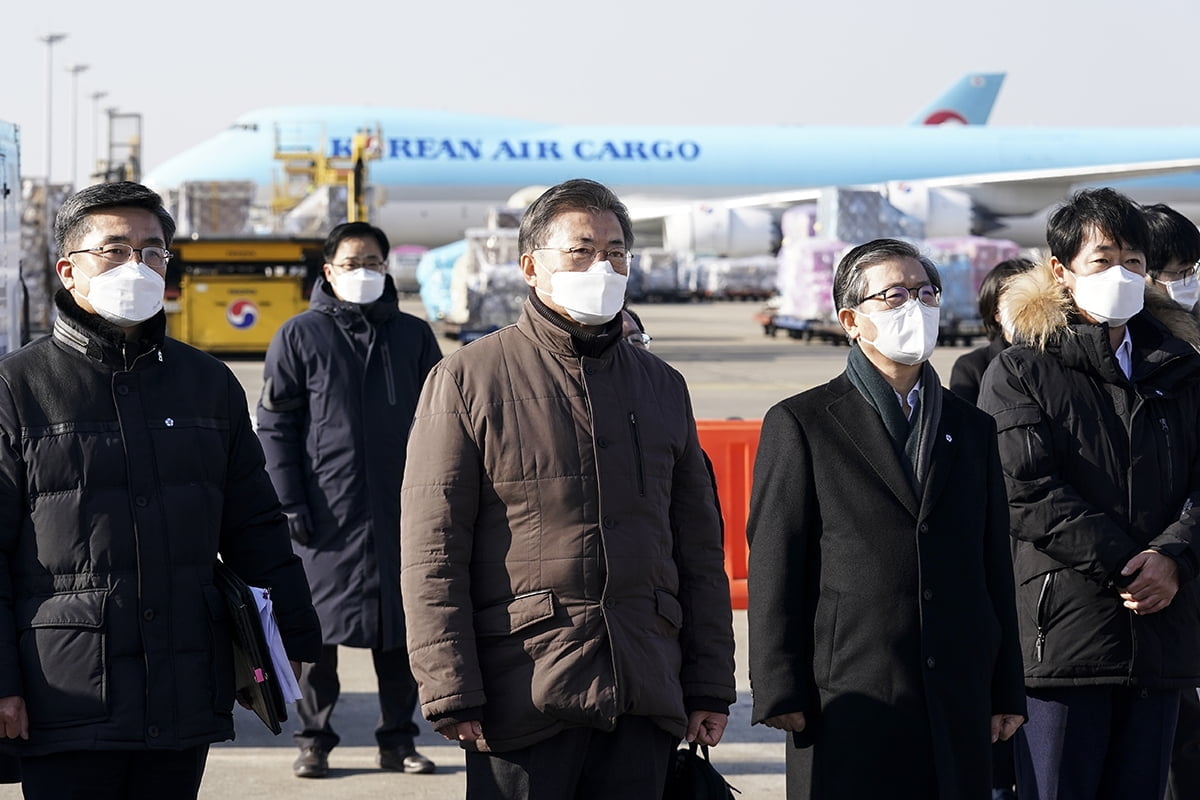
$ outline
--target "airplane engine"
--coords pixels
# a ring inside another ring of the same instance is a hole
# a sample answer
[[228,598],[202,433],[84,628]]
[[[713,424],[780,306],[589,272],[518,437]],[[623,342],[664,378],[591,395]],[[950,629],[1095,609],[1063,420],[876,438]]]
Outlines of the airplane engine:
[[736,208],[702,205],[693,207],[690,211],[667,216],[663,221],[664,247],[672,251],[724,257],[736,257],[771,254],[778,250],[780,243],[779,224],[769,210],[756,208]]

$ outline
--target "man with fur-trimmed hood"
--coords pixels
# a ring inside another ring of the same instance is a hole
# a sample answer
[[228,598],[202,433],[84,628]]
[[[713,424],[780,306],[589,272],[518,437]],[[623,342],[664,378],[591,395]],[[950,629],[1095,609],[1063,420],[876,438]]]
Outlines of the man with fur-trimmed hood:
[[1192,315],[1144,285],[1149,231],[1139,206],[1110,188],[1079,192],[1051,215],[1048,226],[1049,261],[1009,282],[1000,304],[1001,321],[1016,343],[992,362],[982,382],[979,405],[996,418],[1008,492],[1029,720],[1017,735],[1018,797],[1160,799],[1164,793],[1180,690],[1200,682],[1200,587],[1194,579],[1200,565],[1200,537],[1193,508],[1200,500],[1200,358],[1193,346],[1200,340]]

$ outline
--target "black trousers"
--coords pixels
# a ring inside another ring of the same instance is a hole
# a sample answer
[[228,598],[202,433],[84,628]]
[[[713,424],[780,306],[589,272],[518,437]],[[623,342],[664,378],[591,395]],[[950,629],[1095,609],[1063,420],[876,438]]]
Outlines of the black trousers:
[[[380,749],[411,748],[420,728],[412,720],[417,701],[417,686],[411,670],[406,649],[401,648],[387,651],[371,649],[377,681],[381,714],[375,730],[375,736]],[[293,736],[298,747],[316,746],[329,751],[341,741],[330,723],[340,692],[340,682],[337,674],[338,648],[335,644],[322,647],[321,659],[316,663],[304,665],[299,683],[302,696],[296,705],[296,714],[301,727]]]
[[627,716],[620,718],[613,732],[603,732],[589,728],[570,728],[528,747],[512,751],[483,753],[471,751],[466,752],[467,800],[654,800],[661,800],[670,764],[679,739],[663,730],[646,717]]
[[1200,699],[1196,690],[1186,689],[1182,693],[1178,723],[1173,749],[1171,770],[1166,800],[1194,800],[1200,797]]
[[1179,690],[1155,690],[1110,686],[1086,686],[1082,687],[1027,689],[1029,721],[1018,730],[1015,743],[1017,795],[1022,800],[1163,800],[1179,708]]
[[40,756],[22,757],[21,764],[23,797],[27,800],[164,800],[195,800],[203,777],[209,745],[202,745],[179,751],[146,750],[126,751],[73,751]]

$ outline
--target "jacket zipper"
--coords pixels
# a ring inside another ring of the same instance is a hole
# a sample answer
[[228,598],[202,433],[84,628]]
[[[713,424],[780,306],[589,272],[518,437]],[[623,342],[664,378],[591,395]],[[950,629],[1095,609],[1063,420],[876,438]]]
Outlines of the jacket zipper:
[[1035,658],[1038,663],[1042,662],[1046,637],[1046,608],[1049,598],[1051,584],[1056,573],[1050,572],[1045,575],[1041,589],[1039,593],[1036,610],[1036,618],[1037,632],[1035,642]]
[[1171,434],[1169,425],[1165,416],[1159,419],[1161,429],[1163,434],[1166,452],[1166,484],[1168,488],[1173,484],[1173,469],[1171,445]]
[[396,406],[396,395],[392,361],[388,342],[385,340],[382,345],[382,355],[385,380],[387,391],[388,404],[391,406]]
[[639,496],[645,496],[645,481],[643,461],[639,430],[635,412],[630,411],[629,418],[635,451],[636,471],[638,484]]

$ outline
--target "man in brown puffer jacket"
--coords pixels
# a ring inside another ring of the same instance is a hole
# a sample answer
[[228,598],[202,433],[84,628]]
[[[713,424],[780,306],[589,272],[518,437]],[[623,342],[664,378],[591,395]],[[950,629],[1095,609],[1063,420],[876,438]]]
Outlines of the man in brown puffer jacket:
[[527,211],[520,230],[521,268],[531,291],[519,321],[458,351],[429,373],[410,436],[402,499],[402,584],[410,655],[424,714],[439,731],[466,748],[468,798],[588,797],[661,798],[671,755],[681,737],[715,746],[721,737],[735,692],[731,614],[718,516],[683,377],[643,348],[622,346],[620,312],[633,231],[626,209],[608,189],[589,180],[572,180],[548,190]]

